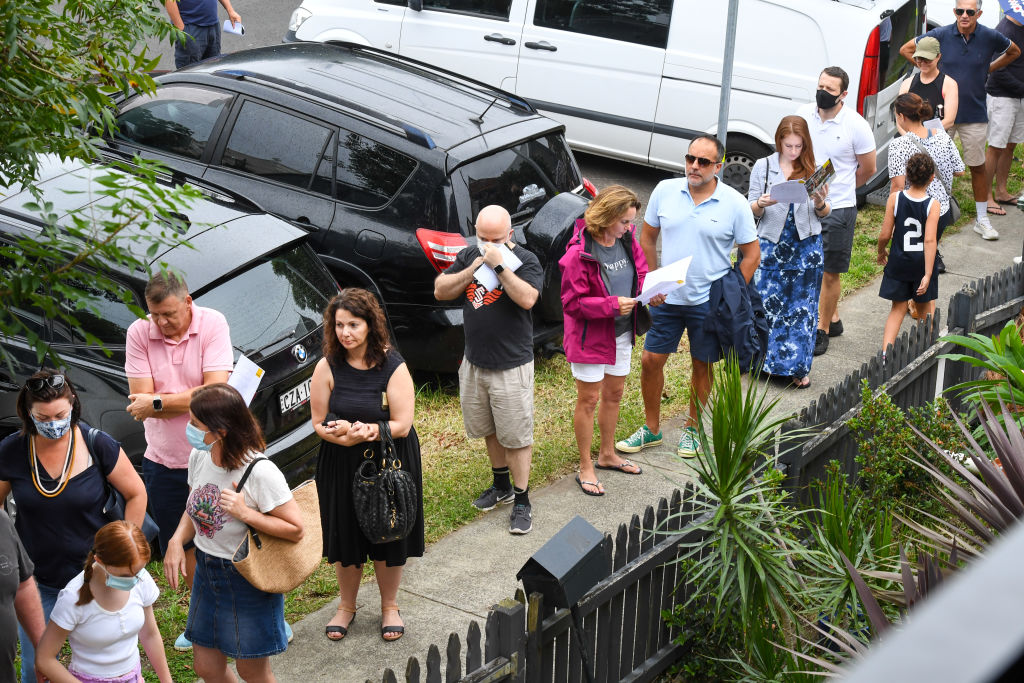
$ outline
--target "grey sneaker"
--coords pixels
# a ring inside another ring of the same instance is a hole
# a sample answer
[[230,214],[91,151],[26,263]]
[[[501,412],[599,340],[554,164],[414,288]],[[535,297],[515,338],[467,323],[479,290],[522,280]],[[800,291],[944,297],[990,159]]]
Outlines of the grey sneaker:
[[628,453],[634,453],[646,448],[654,447],[661,444],[663,440],[661,432],[653,434],[646,425],[643,425],[626,439],[620,441],[615,444],[615,448],[620,451]]
[[529,533],[532,529],[532,506],[528,504],[515,504],[510,517],[510,524],[509,533],[514,534],[521,535]]
[[510,502],[514,499],[514,493],[511,488],[506,491],[497,489],[493,485],[482,492],[476,500],[471,504],[476,508],[482,511],[488,511],[493,509],[500,504],[506,504]]
[[680,438],[677,449],[677,455],[683,458],[692,458],[696,456],[701,447],[700,441],[697,431],[694,427],[685,427]]
[[987,217],[978,217],[973,227],[974,231],[980,235],[984,240],[997,240],[999,236],[998,230],[996,231]]

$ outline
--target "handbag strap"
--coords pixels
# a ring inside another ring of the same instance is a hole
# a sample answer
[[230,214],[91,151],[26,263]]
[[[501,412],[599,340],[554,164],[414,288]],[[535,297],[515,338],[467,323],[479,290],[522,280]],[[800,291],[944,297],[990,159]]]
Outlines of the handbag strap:
[[[236,492],[241,492],[242,488],[249,477],[256,463],[262,460],[267,460],[263,457],[256,457],[250,462],[238,483],[235,489]],[[248,530],[252,537],[254,543],[258,549],[262,549],[262,543],[259,536],[259,532],[255,528],[250,525],[246,524]]]

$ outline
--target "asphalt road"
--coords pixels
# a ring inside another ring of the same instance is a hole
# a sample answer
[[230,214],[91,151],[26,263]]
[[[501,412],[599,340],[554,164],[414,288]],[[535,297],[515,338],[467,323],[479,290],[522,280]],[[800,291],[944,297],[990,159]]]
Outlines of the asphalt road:
[[[232,5],[242,18],[245,35],[222,34],[222,52],[231,52],[280,43],[286,31],[289,19],[300,0],[259,0],[252,2],[245,0],[233,0]],[[612,184],[622,184],[635,191],[645,207],[650,193],[659,180],[672,176],[669,172],[628,163],[620,162],[586,154],[576,155],[584,175],[600,189]],[[160,56],[159,70],[174,70],[173,46],[150,41],[149,48],[151,54]],[[219,7],[221,23],[227,18],[223,8]]]

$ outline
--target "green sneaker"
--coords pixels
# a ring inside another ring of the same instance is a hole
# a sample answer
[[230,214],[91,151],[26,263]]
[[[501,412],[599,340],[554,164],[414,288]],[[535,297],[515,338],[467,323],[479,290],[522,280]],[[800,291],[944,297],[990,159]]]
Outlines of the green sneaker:
[[643,425],[629,437],[616,443],[615,448],[620,451],[628,453],[634,453],[646,448],[654,447],[661,444],[663,440],[661,432],[653,434],[646,425]]
[[684,429],[680,438],[677,449],[677,455],[683,458],[692,458],[696,456],[701,447],[701,445],[696,428],[691,426]]

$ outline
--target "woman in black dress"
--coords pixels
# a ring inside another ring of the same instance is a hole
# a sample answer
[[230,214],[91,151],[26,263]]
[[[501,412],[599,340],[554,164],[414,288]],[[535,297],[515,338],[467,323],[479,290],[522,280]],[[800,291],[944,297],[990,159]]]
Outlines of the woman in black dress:
[[[424,548],[421,471],[419,445],[413,425],[415,393],[411,376],[401,356],[391,347],[384,314],[373,294],[359,288],[346,288],[330,301],[324,315],[324,355],[313,372],[310,403],[313,426],[323,440],[318,458],[316,478],[320,499],[325,557],[335,565],[340,597],[338,609],[324,631],[330,640],[342,640],[355,617],[363,561],[372,559],[381,598],[381,637],[386,641],[395,641],[404,634],[404,623],[395,601],[406,558],[422,556]],[[366,451],[379,458],[378,423],[387,419],[403,468],[414,476],[420,497],[416,525],[406,539],[384,544],[372,544],[360,531],[353,506],[352,481]]]

